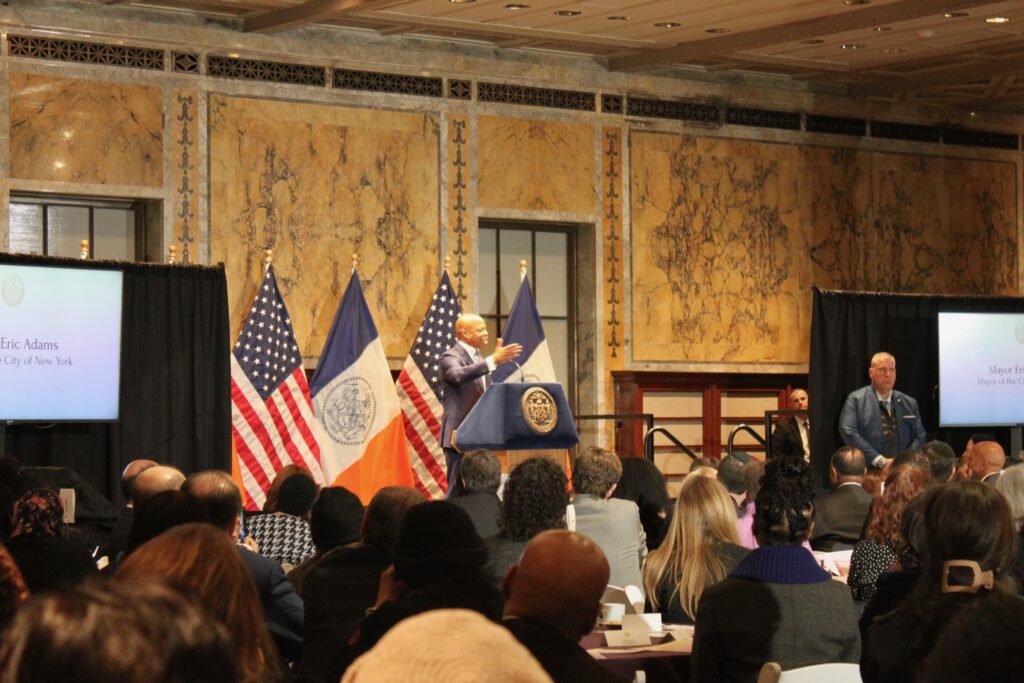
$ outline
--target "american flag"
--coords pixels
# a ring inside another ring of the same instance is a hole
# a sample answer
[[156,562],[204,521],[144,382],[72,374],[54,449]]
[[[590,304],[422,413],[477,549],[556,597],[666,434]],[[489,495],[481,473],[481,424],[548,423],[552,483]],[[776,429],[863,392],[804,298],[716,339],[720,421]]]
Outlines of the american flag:
[[285,466],[293,464],[308,468],[320,485],[324,483],[320,462],[319,448],[311,427],[314,419],[309,390],[298,345],[293,335],[291,323],[271,265],[267,270],[234,348],[231,359],[232,429],[242,482],[246,492],[250,509],[260,509],[274,475]]
[[440,440],[441,421],[443,410],[439,390],[441,380],[439,359],[441,355],[455,343],[455,321],[462,312],[446,271],[442,276],[409,355],[404,364],[397,381],[397,390],[407,439],[413,452],[410,457],[416,487],[429,498],[436,499],[443,497],[447,486],[445,461]]

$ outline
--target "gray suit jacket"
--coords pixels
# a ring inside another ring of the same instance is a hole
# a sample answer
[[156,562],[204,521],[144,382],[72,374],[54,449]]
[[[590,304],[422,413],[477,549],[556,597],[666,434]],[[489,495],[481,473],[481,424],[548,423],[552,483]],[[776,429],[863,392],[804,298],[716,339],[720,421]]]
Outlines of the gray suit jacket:
[[574,501],[576,531],[591,538],[603,551],[610,565],[609,584],[621,587],[632,584],[643,590],[640,568],[647,553],[646,536],[640,520],[638,507],[634,502],[615,498],[602,499],[586,494],[579,494]]
[[484,392],[483,383],[476,380],[487,375],[489,370],[485,359],[474,362],[464,347],[457,343],[441,356],[440,365],[443,382],[441,387],[443,406],[441,445],[445,448],[452,448],[451,436]]
[[828,552],[836,549],[836,544],[841,544],[851,548],[860,540],[862,530],[874,498],[858,484],[845,484],[815,502],[814,528],[811,543],[813,549]]
[[[872,465],[879,454],[891,459],[896,453],[882,453],[883,445],[880,411],[877,397],[872,386],[868,385],[853,392],[848,396],[840,417],[840,431],[843,442],[847,445],[856,447],[863,451],[867,463]],[[917,402],[911,397],[893,389],[891,397],[894,408],[899,438],[898,450],[916,450],[926,443],[926,436]]]

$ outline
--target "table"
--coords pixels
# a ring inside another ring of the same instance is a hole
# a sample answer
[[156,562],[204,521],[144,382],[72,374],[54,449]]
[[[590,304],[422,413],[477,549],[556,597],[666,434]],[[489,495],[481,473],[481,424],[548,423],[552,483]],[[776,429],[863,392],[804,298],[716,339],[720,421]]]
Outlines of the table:
[[[645,671],[647,683],[685,683],[689,677],[689,663],[692,644],[692,627],[681,627],[689,636],[669,645],[670,636],[663,634],[652,636],[653,646],[612,648],[607,647],[604,635],[605,627],[599,627],[581,639],[580,645],[605,666],[629,680],[634,679],[637,670]],[[675,627],[665,626],[672,631]]]

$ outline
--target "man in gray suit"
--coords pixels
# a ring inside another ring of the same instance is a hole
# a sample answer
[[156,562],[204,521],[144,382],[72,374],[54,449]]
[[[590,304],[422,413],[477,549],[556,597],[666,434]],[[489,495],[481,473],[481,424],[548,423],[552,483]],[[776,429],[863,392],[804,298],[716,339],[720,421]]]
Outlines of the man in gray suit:
[[447,497],[455,496],[458,482],[460,455],[451,442],[452,435],[485,391],[486,383],[485,377],[500,364],[517,358],[522,353],[522,346],[517,343],[506,345],[498,338],[494,352],[485,358],[479,353],[488,343],[488,332],[485,321],[478,315],[465,313],[458,317],[455,324],[456,343],[440,357],[442,380],[441,390],[444,410],[442,419],[441,442],[445,455],[447,470]]
[[830,469],[830,481],[834,490],[816,502],[813,532],[811,543],[813,549],[827,552],[852,548],[860,538],[872,501],[872,496],[863,489],[862,484],[866,469],[864,455],[859,449],[845,445],[833,454]]
[[634,502],[611,497],[623,470],[618,455],[604,449],[590,448],[577,458],[572,476],[576,496],[571,506],[575,522],[574,530],[590,538],[601,548],[610,565],[610,584],[621,587],[633,584],[642,590],[640,567],[647,553],[646,536],[640,520],[638,507]]
[[896,374],[895,358],[887,352],[879,352],[872,357],[869,372],[871,384],[852,392],[847,398],[840,417],[840,431],[843,442],[862,451],[868,464],[881,469],[885,467],[897,452],[907,450],[916,450],[925,444],[926,436],[917,402],[913,398],[894,389]]

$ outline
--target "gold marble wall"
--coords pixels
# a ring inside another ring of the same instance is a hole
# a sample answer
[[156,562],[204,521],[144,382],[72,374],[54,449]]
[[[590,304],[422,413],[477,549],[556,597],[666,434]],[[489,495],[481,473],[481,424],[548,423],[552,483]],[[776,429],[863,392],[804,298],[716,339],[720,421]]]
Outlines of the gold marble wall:
[[232,325],[239,325],[261,271],[262,250],[274,249],[274,263],[303,355],[319,355],[350,274],[351,254],[359,254],[359,271],[368,303],[388,356],[404,358],[415,335],[420,312],[426,310],[437,276],[439,229],[439,129],[435,115],[210,95],[210,177],[211,261],[224,261],[228,279]]
[[455,291],[464,310],[474,308],[468,300],[472,287],[472,255],[477,247],[472,237],[477,233],[472,229],[473,219],[471,211],[472,148],[470,132],[471,128],[471,116],[459,114],[449,118],[447,142],[447,174],[448,192],[447,197],[448,225],[447,230],[448,254],[451,258],[449,273]]
[[645,361],[807,363],[810,321],[810,285],[850,289],[961,294],[1017,294],[1016,170],[1012,163],[845,150],[636,132],[631,135],[633,357]]
[[10,113],[10,173],[12,178],[32,180],[153,187],[163,187],[163,159],[162,146],[164,113],[161,87],[58,77],[12,72],[9,79]]
[[173,149],[171,182],[174,192],[172,233],[182,263],[198,262],[196,251],[199,245],[199,224],[198,215],[200,178],[198,168],[199,153],[198,94],[195,90],[175,90],[172,94],[171,122]]
[[478,120],[478,153],[479,163],[477,198],[479,207],[593,213],[595,204],[595,186],[594,129],[592,125],[528,119],[480,116]]

